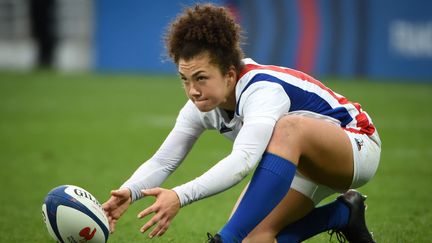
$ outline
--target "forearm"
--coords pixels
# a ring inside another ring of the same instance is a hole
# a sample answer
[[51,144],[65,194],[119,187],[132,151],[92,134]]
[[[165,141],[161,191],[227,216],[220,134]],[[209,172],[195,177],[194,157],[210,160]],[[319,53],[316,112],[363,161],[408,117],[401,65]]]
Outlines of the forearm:
[[122,186],[131,189],[132,201],[136,201],[142,197],[141,190],[160,186],[171,173],[178,167],[193,145],[197,138],[195,135],[188,134],[180,132],[174,131],[173,130],[153,157],[141,165],[133,174]]
[[234,161],[240,161],[244,158],[236,154],[227,157],[221,161],[204,174],[201,176],[185,184],[178,186],[172,189],[177,193],[180,200],[182,207],[193,202],[207,197],[216,194],[229,188],[241,181],[245,176],[249,173],[250,169],[242,166],[238,166],[232,167],[226,165]]
[[171,171],[164,168],[161,164],[154,160],[148,160],[140,166],[126,182],[124,182],[121,188],[128,188],[131,192],[132,203],[142,197],[141,190],[146,189],[157,187],[162,184],[165,179],[170,175]]
[[182,207],[190,203],[223,191],[233,186],[246,177],[259,161],[271,137],[273,126],[266,124],[254,124],[251,126],[246,125],[239,134],[235,142],[232,153],[220,161],[204,174],[197,178],[187,183],[172,189],[179,195]]

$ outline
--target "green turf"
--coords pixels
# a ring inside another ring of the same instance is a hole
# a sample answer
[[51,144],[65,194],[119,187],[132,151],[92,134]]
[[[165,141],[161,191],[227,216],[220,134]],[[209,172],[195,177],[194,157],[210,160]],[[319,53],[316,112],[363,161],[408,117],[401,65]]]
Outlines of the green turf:
[[[46,193],[54,187],[64,184],[74,184],[85,188],[91,192],[101,201],[106,201],[110,190],[117,187],[145,160],[154,152],[172,127],[178,110],[186,100],[179,81],[173,76],[126,76],[81,74],[65,75],[47,72],[28,74],[0,73],[0,183],[1,187],[0,208],[0,242],[51,242],[42,220],[41,206]],[[360,190],[369,196],[367,218],[370,229],[374,231],[377,242],[428,242],[432,237],[431,227],[432,213],[430,206],[432,179],[432,85],[423,84],[383,83],[350,80],[325,83],[354,101],[359,101],[373,118],[383,141],[382,161],[376,177]],[[205,232],[215,232],[222,226],[229,214],[230,210],[245,182],[223,193],[183,208],[177,216],[165,236],[151,242],[205,242]],[[170,187],[185,182],[197,176],[229,152],[230,143],[215,132],[207,132],[198,142],[184,163],[163,186]],[[144,221],[136,219],[137,213],[154,200],[146,199],[132,205],[127,213],[118,224],[116,233],[110,236],[110,242],[143,242],[149,239],[137,231]],[[328,242],[328,236],[323,233],[307,242]]]

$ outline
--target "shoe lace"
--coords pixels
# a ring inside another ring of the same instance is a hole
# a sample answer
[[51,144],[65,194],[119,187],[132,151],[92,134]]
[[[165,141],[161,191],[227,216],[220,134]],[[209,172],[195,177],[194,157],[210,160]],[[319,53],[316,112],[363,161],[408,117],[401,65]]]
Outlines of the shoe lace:
[[214,238],[214,237],[211,233],[207,232],[207,238],[208,236],[207,243],[209,243],[213,242]]
[[336,240],[337,238],[338,242],[343,243],[347,242],[347,239],[346,238],[341,231],[332,229],[333,230],[329,230],[328,233],[330,236],[330,243],[332,240],[333,234],[336,234]]

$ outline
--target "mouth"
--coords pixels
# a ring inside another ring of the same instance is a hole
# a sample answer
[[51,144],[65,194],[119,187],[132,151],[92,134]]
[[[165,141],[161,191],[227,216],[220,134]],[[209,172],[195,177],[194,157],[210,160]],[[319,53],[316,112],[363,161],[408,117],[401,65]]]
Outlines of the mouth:
[[209,99],[194,99],[194,102],[197,103],[204,102],[208,100]]
[[203,112],[206,112],[210,110],[211,105],[209,104],[209,100],[207,99],[196,99],[194,100],[193,101],[193,102],[198,109]]

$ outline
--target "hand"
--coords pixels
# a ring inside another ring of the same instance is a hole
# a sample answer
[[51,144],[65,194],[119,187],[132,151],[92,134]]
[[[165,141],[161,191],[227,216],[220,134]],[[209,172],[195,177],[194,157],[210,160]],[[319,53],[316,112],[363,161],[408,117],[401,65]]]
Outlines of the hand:
[[138,214],[138,218],[142,218],[154,212],[156,214],[139,230],[143,233],[151,227],[157,223],[157,225],[149,235],[150,239],[156,236],[161,236],[165,233],[169,226],[172,220],[178,212],[180,208],[180,201],[176,193],[172,190],[165,189],[161,188],[152,188],[154,189],[142,190],[143,196],[155,196],[156,200],[153,204]]
[[110,230],[111,233],[114,233],[116,223],[121,216],[125,213],[129,206],[131,202],[131,194],[130,190],[126,188],[121,188],[123,189],[113,190],[111,192],[111,198],[101,205],[104,210],[108,218]]

